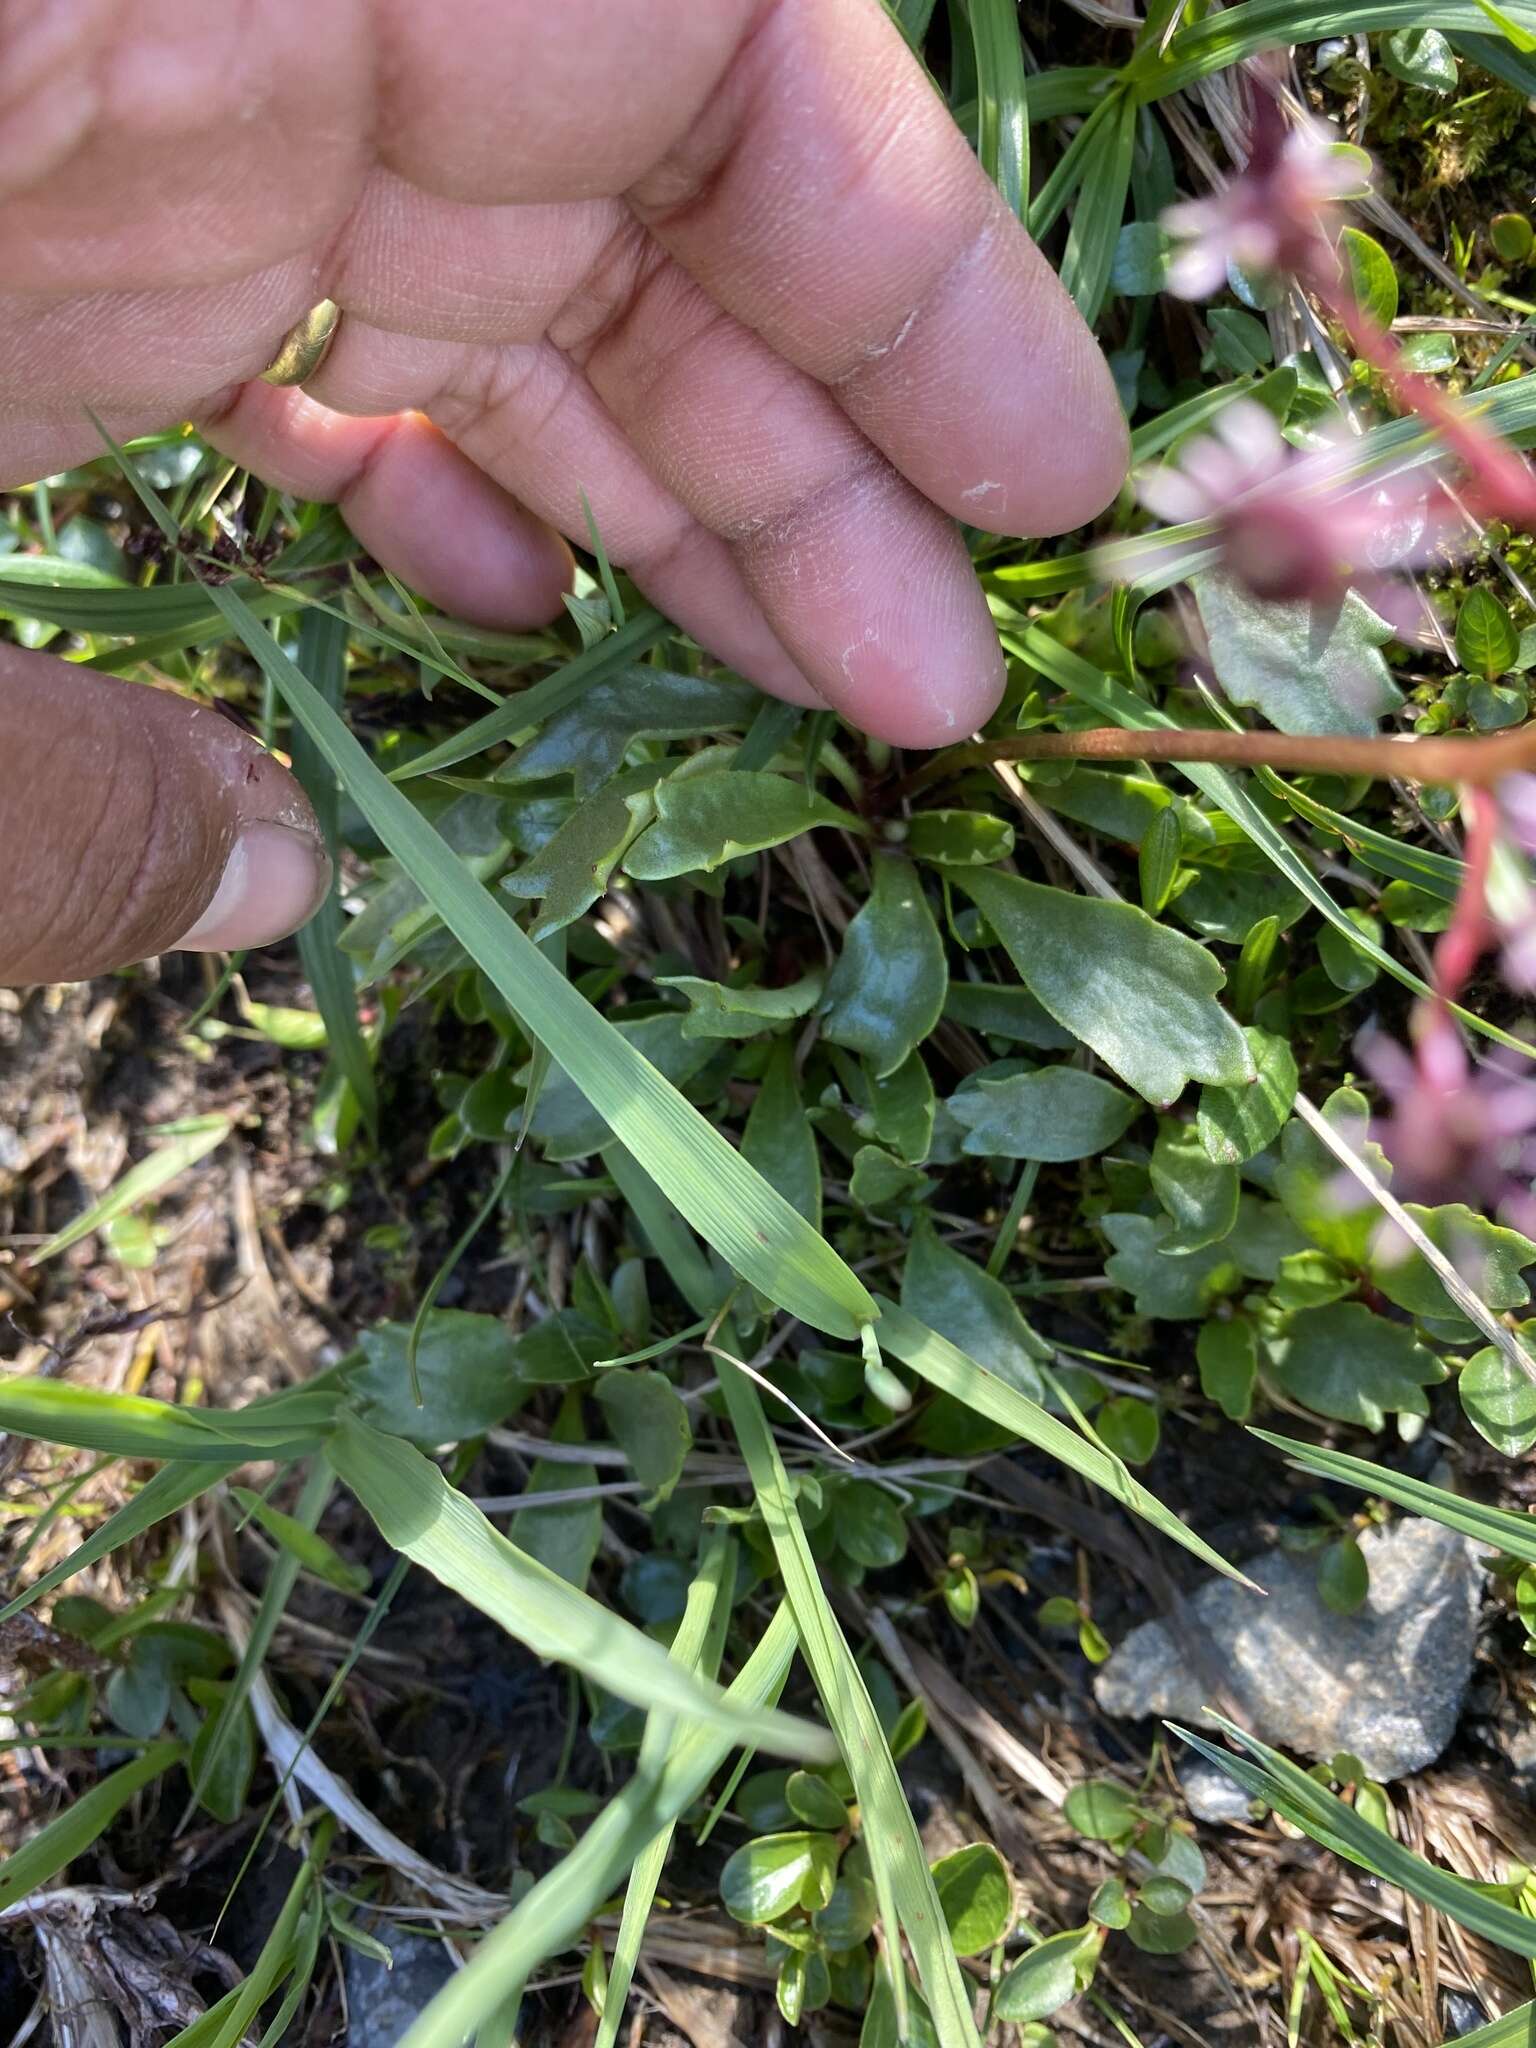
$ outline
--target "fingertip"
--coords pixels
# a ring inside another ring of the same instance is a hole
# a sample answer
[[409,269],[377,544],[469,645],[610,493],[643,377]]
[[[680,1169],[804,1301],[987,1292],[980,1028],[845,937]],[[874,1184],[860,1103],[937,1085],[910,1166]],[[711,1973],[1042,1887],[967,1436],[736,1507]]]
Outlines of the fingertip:
[[210,899],[192,926],[170,949],[227,952],[269,945],[297,931],[319,908],[329,890],[333,866],[317,833],[273,821],[254,821],[244,826],[237,835]]
[[6,746],[0,750],[0,862],[7,884],[0,896],[0,984],[76,981],[182,946],[219,950],[268,944],[304,923],[329,887],[330,865],[312,807],[288,769],[230,720],[170,691],[106,676],[43,654],[0,648],[0,697],[4,703]]
[[1005,667],[994,624],[962,540],[951,523],[886,470],[816,505],[792,532],[761,537],[743,551],[747,575],[780,639],[802,672],[845,719],[873,736],[904,747],[929,748],[950,744],[985,723],[995,710],[1006,682]]
[[875,738],[909,749],[930,750],[953,744],[983,726],[996,710],[1006,683],[1005,663],[995,636],[977,640],[961,634],[962,645],[928,651],[881,645],[878,638],[855,643],[843,655],[843,687],[839,693],[843,714]]

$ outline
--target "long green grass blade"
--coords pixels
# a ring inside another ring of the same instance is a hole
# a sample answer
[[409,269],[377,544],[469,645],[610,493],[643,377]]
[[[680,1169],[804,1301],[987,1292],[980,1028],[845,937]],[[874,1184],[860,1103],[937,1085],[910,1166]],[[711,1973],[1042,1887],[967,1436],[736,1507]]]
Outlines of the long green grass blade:
[[591,687],[630,664],[668,635],[671,626],[657,613],[648,609],[636,613],[626,623],[558,670],[394,772],[396,781],[406,781],[451,767],[494,745],[510,740],[578,701]]
[[[737,1555],[733,1540],[725,1529],[707,1533],[697,1575],[689,1587],[685,1609],[668,1653],[680,1664],[711,1681],[717,1676],[736,1581]],[[675,1823],[669,1823],[642,1849],[631,1870],[594,2048],[614,2048],[650,1911],[672,1841]],[[640,1776],[659,1777],[672,1737],[672,1724],[654,1715],[648,1718],[636,1767]]]
[[[900,1954],[891,1926],[893,1916],[909,1942],[941,2048],[976,2048],[967,1985],[956,1963],[921,1842],[883,1730],[860,1671],[825,1594],[782,1462],[753,1383],[724,1359],[719,1366],[722,1391],[794,1614],[802,1649],[854,1783],[890,1954]],[[900,1970],[895,1973],[898,2004],[905,2003]]]
[[1128,96],[1116,101],[1108,130],[1087,167],[1079,187],[1070,230],[1060,266],[1060,278],[1090,326],[1096,322],[1106,292],[1126,202],[1133,157],[1137,107]]
[[1112,130],[1119,117],[1119,106],[1122,96],[1116,84],[1093,108],[1030,204],[1027,223],[1030,232],[1037,240],[1049,231],[1081,184],[1099,149],[1103,147],[1106,129]]
[[889,1300],[881,1299],[880,1344],[928,1382],[1025,1439],[1100,1487],[1156,1529],[1238,1583],[1251,1582],[1135,1480],[1123,1462],[1083,1438],[1055,1416],[976,1363],[947,1340]]
[[623,1146],[611,1145],[602,1154],[604,1165],[642,1226],[652,1248],[688,1303],[701,1318],[712,1319],[721,1306],[726,1290],[685,1223]]
[[[374,1071],[358,1017],[356,987],[351,966],[338,944],[345,922],[340,900],[338,835],[340,802],[337,779],[303,728],[295,728],[292,749],[293,767],[312,803],[336,871],[325,903],[298,935],[299,954],[325,1027],[330,1057],[350,1087],[371,1137],[378,1139],[378,1100]],[[298,662],[332,710],[339,710],[345,694],[345,656],[349,628],[346,619],[311,608],[299,621]]]
[[1484,1887],[1433,1866],[1358,1814],[1299,1766],[1222,1716],[1207,1710],[1209,1716],[1252,1761],[1236,1758],[1213,1743],[1180,1727],[1173,1731],[1235,1779],[1325,1845],[1505,1949],[1536,1959],[1536,1921],[1495,1897]]
[[1282,1452],[1294,1467],[1386,1499],[1455,1530],[1482,1544],[1528,1563],[1536,1563],[1536,1518],[1485,1505],[1363,1459],[1254,1428],[1249,1433]]
[[210,1115],[195,1119],[120,1177],[99,1199],[32,1254],[32,1263],[40,1264],[116,1219],[159,1191],[223,1140],[231,1126],[228,1116]]
[[[696,1723],[672,1743],[656,1778],[637,1772],[616,1798],[594,1819],[578,1843],[477,1948],[470,1963],[437,1996],[403,2036],[398,2048],[456,2048],[496,2010],[514,2001],[531,1971],[545,1958],[577,1942],[595,1912],[650,1839],[686,1809],[705,1787],[733,1745],[731,1737],[718,1727]],[[796,1630],[786,1604],[778,1608],[758,1644],[723,1697],[741,1717],[748,1718],[781,1688],[795,1650]]]
[[337,1470],[392,1545],[494,1620],[539,1656],[569,1664],[635,1705],[716,1725],[735,1742],[753,1742],[775,1754],[821,1761],[837,1755],[829,1731],[785,1713],[747,1715],[726,1705],[719,1690],[682,1671],[661,1646],[512,1544],[419,1451],[354,1421],[345,1421],[333,1439],[329,1453]]
[[1028,97],[1017,0],[970,0],[970,21],[978,84],[977,147],[978,158],[1012,211],[1023,220],[1028,206],[1030,150]]
[[[203,585],[169,584],[143,589],[124,584],[76,586],[62,580],[51,558],[11,556],[0,579],[0,614],[41,620],[87,637],[136,637],[151,632],[195,635],[218,623],[220,615]],[[241,577],[239,587],[259,616],[272,617],[297,608],[300,600],[291,594],[280,598]],[[36,563],[38,580],[21,574],[26,563]]]
[[1446,902],[1454,902],[1464,874],[1464,864],[1456,858],[1397,840],[1316,800],[1311,794],[1266,768],[1257,771],[1261,783],[1288,804],[1304,820],[1336,834],[1363,865],[1392,878],[1405,880]]
[[26,1844],[0,1863],[0,1908],[9,1907],[46,1884],[86,1850],[101,1836],[119,1811],[138,1791],[171,1768],[183,1756],[183,1745],[172,1740],[151,1744],[139,1757],[115,1771],[77,1799]]
[[145,1397],[116,1394],[37,1376],[0,1377],[0,1429],[33,1439],[132,1458],[226,1463],[232,1459],[285,1459],[314,1448],[321,1438],[296,1426],[297,1417],[268,1421],[246,1409],[223,1417]]
[[[1298,0],[1249,0],[1181,29],[1160,61],[1153,50],[1135,61],[1127,73],[1145,99],[1158,99],[1271,47],[1349,35],[1405,29],[1434,28],[1458,37],[1487,34],[1488,16],[1473,0],[1350,0],[1350,4],[1298,4]],[[1536,33],[1536,5],[1530,0],[1503,0],[1502,11],[1526,33]]]

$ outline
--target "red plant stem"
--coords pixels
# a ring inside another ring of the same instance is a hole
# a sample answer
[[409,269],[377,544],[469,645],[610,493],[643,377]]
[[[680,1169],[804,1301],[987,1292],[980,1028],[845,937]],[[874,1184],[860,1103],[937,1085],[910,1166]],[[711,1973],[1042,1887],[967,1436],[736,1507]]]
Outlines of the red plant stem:
[[1381,375],[1397,402],[1430,423],[1468,471],[1474,510],[1479,516],[1500,518],[1517,527],[1536,530],[1536,474],[1513,448],[1480,425],[1475,414],[1467,413],[1432,379],[1408,368],[1394,339],[1367,314],[1337,276],[1326,276],[1321,257],[1305,280],[1349,337],[1359,356]]
[[1479,737],[1449,735],[1444,737],[1289,735],[1271,732],[1172,728],[1144,729],[1103,728],[1004,735],[948,749],[936,755],[908,778],[904,787],[914,791],[969,768],[1003,760],[1078,759],[1218,763],[1302,773],[1342,774],[1486,789],[1510,773],[1536,770],[1536,724],[1535,720],[1517,730]]
[[1484,789],[1465,788],[1461,806],[1464,829],[1464,873],[1450,921],[1434,948],[1433,991],[1436,1005],[1446,1013],[1466,988],[1478,961],[1492,939],[1493,929],[1486,906],[1486,888],[1498,834],[1498,811],[1495,799]]

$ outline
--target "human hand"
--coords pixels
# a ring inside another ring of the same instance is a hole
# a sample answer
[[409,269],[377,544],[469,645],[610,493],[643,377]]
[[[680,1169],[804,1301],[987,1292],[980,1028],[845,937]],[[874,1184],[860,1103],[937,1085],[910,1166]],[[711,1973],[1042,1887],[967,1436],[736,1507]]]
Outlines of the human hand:
[[[413,586],[461,617],[514,630],[556,615],[587,498],[611,556],[668,616],[765,689],[911,747],[937,745],[985,720],[1003,687],[998,642],[953,519],[1020,536],[1066,531],[1102,510],[1124,473],[1126,429],[1104,361],[1056,279],[996,194],[875,0],[292,0],[212,9],[184,0],[0,0],[0,485],[52,473],[99,450],[87,405],[123,438],[191,418],[217,447],[279,489],[337,503],[364,547]],[[309,807],[280,766],[216,715],[170,695],[0,648],[0,982],[78,978],[181,943],[217,949],[267,942],[307,918],[328,880]],[[289,327],[324,296],[344,309],[334,346],[303,391],[257,381]]]

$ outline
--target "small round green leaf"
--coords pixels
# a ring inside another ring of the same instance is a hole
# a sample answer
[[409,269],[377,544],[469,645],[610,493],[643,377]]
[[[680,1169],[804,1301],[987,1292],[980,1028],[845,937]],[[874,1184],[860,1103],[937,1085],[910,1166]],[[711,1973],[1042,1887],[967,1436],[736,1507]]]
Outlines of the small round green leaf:
[[1496,1346],[1482,1348],[1467,1362],[1458,1379],[1458,1392],[1463,1410],[1475,1429],[1504,1456],[1517,1457],[1536,1444],[1536,1386]]
[[1147,1878],[1139,1887],[1138,1902],[1150,1913],[1160,1915],[1182,1913],[1189,1905],[1193,1895],[1186,1884],[1174,1877],[1159,1875]]
[[755,1925],[771,1923],[800,1903],[803,1888],[814,1870],[819,1838],[808,1831],[761,1836],[747,1843],[730,1857],[720,1877],[721,1896],[728,1912],[738,1921]]
[[1526,264],[1530,260],[1536,235],[1529,217],[1515,212],[1504,212],[1493,217],[1489,224],[1489,239],[1501,263],[1513,266]]
[[834,1503],[833,1523],[839,1545],[856,1562],[871,1568],[883,1568],[899,1562],[907,1549],[907,1530],[903,1511],[892,1495],[871,1481],[851,1481],[838,1488]]
[[1369,1570],[1361,1545],[1351,1536],[1344,1536],[1329,1544],[1323,1553],[1318,1570],[1318,1589],[1323,1602],[1331,1611],[1344,1615],[1355,1613],[1364,1603],[1369,1591]]
[[1017,2024],[1045,2019],[1065,2005],[1090,1979],[1105,1929],[1096,1926],[1066,1931],[1037,1944],[1009,1970],[998,1986],[993,2009],[995,2018]]
[[1242,1318],[1215,1320],[1203,1324],[1197,1337],[1196,1352],[1202,1392],[1217,1403],[1230,1421],[1245,1422],[1250,1414],[1257,1375],[1257,1347],[1253,1326]]
[[1198,1938],[1195,1924],[1187,1913],[1162,1914],[1153,1912],[1139,1903],[1133,1909],[1126,1931],[1133,1945],[1145,1954],[1168,1955],[1182,1953]]
[[816,1931],[832,1952],[846,1951],[865,1941],[879,1919],[878,1897],[871,1879],[845,1870],[837,1879],[826,1903],[814,1914]]
[[1105,1403],[1095,1419],[1095,1428],[1106,1448],[1129,1464],[1138,1465],[1148,1462],[1156,1450],[1160,1434],[1159,1412],[1155,1403],[1132,1396],[1122,1396]]
[[803,2010],[806,1985],[806,1956],[799,1951],[791,1950],[784,1958],[776,1982],[776,2002],[785,2021],[790,2027],[797,2027]]
[[1460,607],[1457,618],[1455,636],[1457,659],[1469,673],[1493,681],[1513,668],[1520,655],[1520,636],[1507,610],[1489,590],[1480,588],[1471,592]]
[[1124,1880],[1118,1876],[1105,1879],[1093,1894],[1088,1910],[1090,1919],[1107,1928],[1122,1929],[1128,1924],[1131,1914],[1131,1903]]
[[810,1772],[799,1770],[791,1773],[785,1785],[785,1798],[793,1814],[810,1828],[840,1830],[847,1825],[847,1810],[845,1804],[822,1777]]
[[1409,28],[1384,36],[1381,47],[1381,55],[1387,69],[1410,85],[1442,95],[1455,91],[1458,83],[1458,67],[1452,45],[1440,31],[1432,28]]
[[1378,328],[1387,329],[1396,316],[1399,298],[1398,282],[1390,257],[1380,243],[1362,230],[1347,226],[1341,237],[1351,292],[1359,308]]
[[964,1957],[982,1953],[1004,1937],[1013,1918],[1012,1889],[1006,1866],[997,1850],[989,1843],[977,1843],[957,1850],[931,1865],[935,1887],[956,1955]]
[[786,1791],[789,1772],[782,1768],[770,1768],[749,1774],[737,1788],[732,1804],[734,1812],[748,1827],[761,1834],[781,1829],[794,1816],[787,1800]]
[[1112,1779],[1087,1780],[1072,1788],[1067,1795],[1064,1807],[1066,1819],[1078,1832],[1092,1839],[1115,1841],[1128,1836],[1137,1825],[1139,1813],[1131,1794]]

